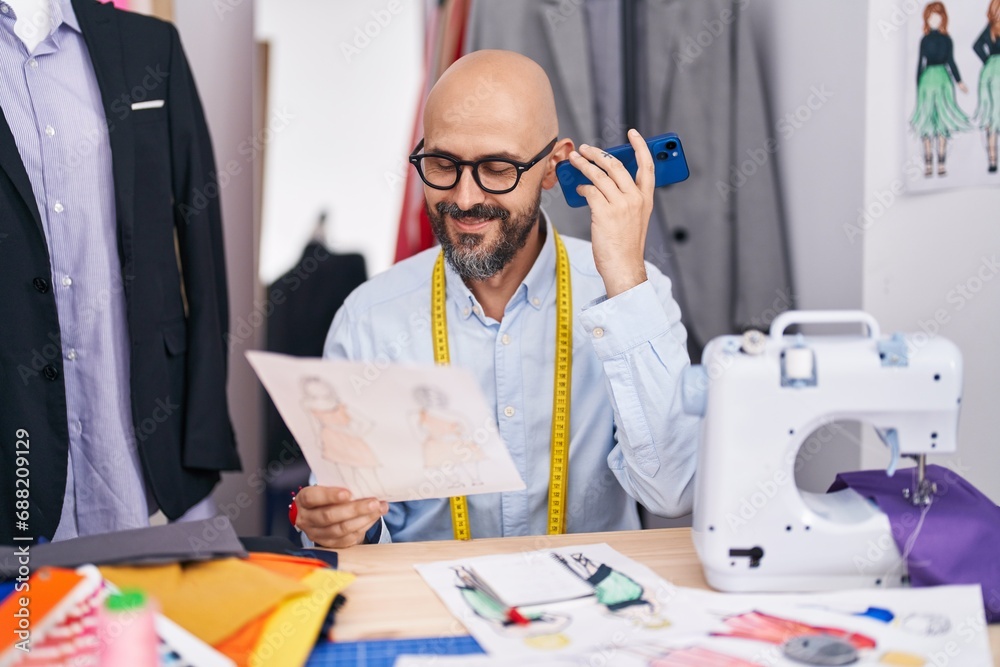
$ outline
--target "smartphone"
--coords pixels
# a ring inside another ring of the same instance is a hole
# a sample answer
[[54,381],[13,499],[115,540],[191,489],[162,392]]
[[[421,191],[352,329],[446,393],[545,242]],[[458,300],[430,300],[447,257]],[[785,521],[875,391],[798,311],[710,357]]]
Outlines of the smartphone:
[[[677,134],[667,133],[645,140],[653,158],[655,171],[655,187],[681,182],[688,178],[689,171],[682,145]],[[591,184],[590,180],[568,161],[564,160],[557,164],[556,169],[557,177],[568,204],[572,207],[581,207],[587,204],[586,199],[575,190],[580,185]],[[629,143],[605,150],[620,160],[634,180],[637,172],[637,163],[634,150]]]

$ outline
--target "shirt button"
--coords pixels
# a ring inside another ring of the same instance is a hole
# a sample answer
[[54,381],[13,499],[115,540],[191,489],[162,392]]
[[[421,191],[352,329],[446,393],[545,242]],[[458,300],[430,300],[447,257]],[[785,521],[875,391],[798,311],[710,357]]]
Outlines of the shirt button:
[[31,68],[38,68],[38,63],[36,59],[33,58],[28,61]]
[[49,282],[45,279],[40,277],[36,277],[32,282],[34,287],[38,292],[43,293],[47,293],[49,290]]
[[77,434],[82,434],[82,422],[78,420],[74,422],[74,429]]
[[515,410],[512,406],[508,406],[504,408],[504,415],[509,418],[514,416],[515,412]]
[[594,337],[597,338],[602,338],[604,334],[604,330],[600,327],[595,327],[592,332]]
[[9,13],[9,9],[7,5],[0,5],[0,12],[1,12],[5,14]]
[[511,341],[511,337],[507,334],[505,334],[501,337],[501,341],[503,345],[509,345]]
[[62,206],[61,202],[57,201],[53,206],[53,210],[57,213],[61,213],[65,210],[63,204]]
[[471,311],[470,308],[467,307],[462,310],[464,316],[468,316],[469,315]]
[[67,359],[71,361],[75,361],[77,357],[77,353],[74,349],[70,349],[67,354]]
[[55,132],[54,128],[50,125],[47,125],[45,129],[45,134],[50,137],[54,136]]
[[540,305],[540,299],[537,297],[531,299],[532,304],[536,306]]
[[73,281],[72,281],[71,277],[67,276],[65,276],[61,281],[63,286],[67,287],[71,286]]

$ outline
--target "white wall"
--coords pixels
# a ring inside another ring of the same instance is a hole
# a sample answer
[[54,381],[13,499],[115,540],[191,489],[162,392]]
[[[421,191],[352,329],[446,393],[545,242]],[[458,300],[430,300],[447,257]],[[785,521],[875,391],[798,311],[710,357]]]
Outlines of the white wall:
[[[253,154],[241,150],[252,136],[252,11],[250,3],[236,0],[215,3],[202,0],[174,0],[174,18],[205,109],[218,168],[235,161],[237,165],[220,191],[224,228],[231,323],[253,312],[256,293],[256,250],[253,226]],[[221,508],[229,511],[239,534],[257,534],[261,531],[262,499],[247,485],[246,478],[260,467],[263,458],[261,438],[260,399],[253,373],[242,352],[253,347],[261,332],[255,328],[244,345],[234,345],[230,351],[228,392],[229,406],[244,469],[243,474],[227,473],[214,495]],[[242,508],[234,504],[237,496],[244,492],[251,501],[248,507]]]
[[422,68],[423,48],[423,3],[410,0],[360,0],[349,2],[329,2],[325,0],[256,0],[256,38],[271,42],[268,107],[274,130],[266,155],[260,276],[268,284],[297,262],[321,209],[328,209],[328,238],[335,251],[360,251],[365,255],[370,275],[385,269],[392,264],[405,174]]
[[[1000,450],[996,443],[1000,427],[1000,265],[1000,187],[970,188],[931,194],[893,196],[894,183],[900,182],[906,147],[901,127],[914,103],[904,95],[905,82],[915,73],[915,64],[907,60],[906,7],[921,11],[924,3],[871,0],[867,42],[869,51],[866,112],[867,140],[865,152],[865,203],[880,216],[873,216],[864,233],[863,306],[879,320],[884,331],[935,332],[957,343],[964,356],[965,378],[957,455],[948,458],[934,457],[931,461],[951,466],[995,501],[1000,501]],[[883,452],[865,447],[864,465],[875,466],[886,460]],[[970,88],[974,89],[974,74],[965,72]]]
[[[862,241],[844,234],[843,225],[855,219],[863,199],[863,162],[865,134],[865,91],[867,12],[866,2],[835,0],[752,0],[747,6],[770,107],[771,123],[780,146],[775,155],[788,234],[794,286],[795,306],[800,309],[858,309],[862,304]],[[802,468],[799,485],[808,490],[825,492],[837,472],[859,468],[860,447],[855,426],[835,429],[839,434]]]

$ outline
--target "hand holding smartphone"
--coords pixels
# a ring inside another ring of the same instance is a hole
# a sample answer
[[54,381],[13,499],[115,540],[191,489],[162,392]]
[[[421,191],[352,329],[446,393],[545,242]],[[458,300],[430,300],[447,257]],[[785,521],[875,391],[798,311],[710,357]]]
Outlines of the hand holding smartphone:
[[[654,161],[655,177],[655,187],[681,182],[689,177],[689,171],[681,143],[677,135],[673,133],[667,133],[650,138],[646,142]],[[567,160],[557,163],[556,175],[568,204],[572,207],[581,207],[587,204],[586,199],[577,193],[576,187],[593,183]],[[623,144],[605,150],[620,161],[634,180],[638,169],[634,150],[630,144]]]

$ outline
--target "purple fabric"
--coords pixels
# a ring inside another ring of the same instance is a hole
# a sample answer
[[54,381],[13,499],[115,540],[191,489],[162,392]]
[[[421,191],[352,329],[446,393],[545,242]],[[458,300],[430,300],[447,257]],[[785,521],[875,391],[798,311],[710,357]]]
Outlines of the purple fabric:
[[[913,487],[917,468],[900,469],[893,477],[887,477],[884,470],[859,471],[839,474],[831,487],[830,492],[848,487],[876,503],[889,517],[894,540],[901,553],[906,557],[911,584],[915,586],[929,586],[946,584],[980,584],[983,591],[984,606],[988,623],[1000,622],[1000,508],[955,472],[937,465],[928,465],[926,471],[926,477],[937,484],[937,492],[931,505],[926,509],[916,507],[902,495],[903,489]],[[913,535],[919,525],[919,533]]]

